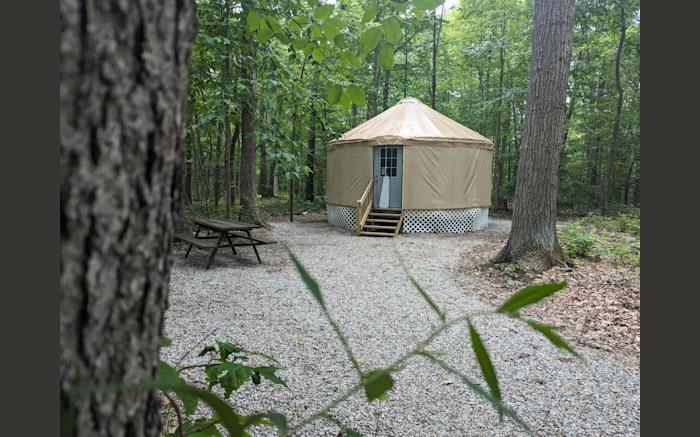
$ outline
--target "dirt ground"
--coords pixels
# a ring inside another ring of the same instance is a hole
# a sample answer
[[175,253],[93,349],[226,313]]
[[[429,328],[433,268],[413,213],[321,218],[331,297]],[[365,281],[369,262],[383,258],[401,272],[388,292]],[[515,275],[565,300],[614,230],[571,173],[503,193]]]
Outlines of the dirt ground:
[[568,286],[553,296],[527,308],[522,313],[541,322],[564,327],[562,336],[576,346],[584,346],[612,355],[618,360],[638,370],[640,357],[640,276],[639,269],[618,263],[608,257],[593,261],[578,259],[572,269],[566,266],[556,267],[537,275],[509,270],[503,266],[484,267],[485,263],[494,256],[506,244],[508,232],[495,233],[490,241],[482,246],[464,251],[455,267],[455,273],[479,278],[479,286],[472,287],[479,299],[494,305],[500,304],[514,292],[533,283],[566,281]]

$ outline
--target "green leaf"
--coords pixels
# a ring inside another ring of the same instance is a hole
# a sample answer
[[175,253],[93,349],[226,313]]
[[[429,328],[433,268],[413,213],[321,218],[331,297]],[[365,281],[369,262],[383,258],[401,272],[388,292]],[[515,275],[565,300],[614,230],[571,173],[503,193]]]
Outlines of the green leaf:
[[286,248],[292,261],[306,286],[316,300],[324,310],[326,309],[324,300],[318,284],[309,274],[297,258],[291,251],[289,248]]
[[414,0],[413,5],[414,3],[414,9],[423,11],[432,10],[443,4],[444,0]]
[[239,353],[245,351],[243,349],[237,346],[232,343],[224,341],[216,341],[218,347],[221,360],[227,360],[228,356],[234,353]]
[[378,7],[376,3],[373,3],[368,6],[365,9],[361,22],[363,24],[370,22],[374,20],[376,16],[378,11]]
[[457,377],[474,392],[492,404],[494,408],[512,419],[525,430],[529,431],[528,425],[519,417],[515,411],[505,405],[501,400],[497,399],[490,393],[485,390],[478,384],[469,379],[468,377],[432,354],[426,351],[422,351],[417,353],[427,358],[449,373]]
[[321,27],[325,35],[328,40],[333,40],[335,36],[339,35],[339,31],[333,24],[326,22],[321,25]]
[[335,105],[339,101],[342,91],[342,87],[339,85],[335,84],[330,87],[328,94],[327,100],[330,105]]
[[383,21],[382,26],[383,32],[389,42],[393,44],[397,44],[401,40],[402,36],[402,32],[399,20],[395,17],[389,17]]
[[378,55],[378,61],[379,65],[382,69],[389,70],[393,67],[394,61],[394,55],[393,46],[385,41],[380,47]]
[[262,366],[258,367],[254,367],[254,371],[259,373],[262,376],[271,382],[277,384],[281,385],[289,389],[286,383],[281,379],[275,373],[279,368],[275,366]]
[[160,346],[163,348],[168,347],[172,345],[172,340],[168,338],[163,336],[162,338],[161,336],[161,341]]
[[360,37],[360,54],[366,54],[372,51],[377,45],[381,37],[382,33],[379,27],[373,27],[366,30]]
[[[345,48],[347,45],[345,41],[345,38],[343,34],[337,34],[333,39],[334,44],[339,48]],[[341,52],[341,56],[343,55]]]
[[313,36],[316,40],[320,40],[324,39],[324,37],[320,26],[316,24],[314,24],[310,26],[310,30]]
[[317,48],[312,51],[312,56],[317,63],[321,64],[324,58],[323,52],[318,48]]
[[526,306],[539,301],[547,297],[564,288],[568,284],[565,282],[558,283],[538,284],[521,289],[513,295],[501,305],[497,311],[501,313],[508,313],[515,314],[520,309]]
[[[159,372],[159,380],[174,384],[185,384],[185,381],[180,376],[177,370],[164,361],[160,361]],[[198,399],[197,397],[177,389],[176,388],[175,392],[183,403],[186,414],[192,414],[196,409],[198,403]]]
[[260,21],[260,28],[256,35],[256,39],[262,44],[267,43],[274,34],[273,29],[269,26],[265,20]]
[[446,319],[444,312],[437,306],[427,293],[421,286],[413,277],[409,275],[409,278],[413,285],[419,292],[423,298],[436,313],[440,319],[443,323]]
[[338,102],[340,105],[346,113],[348,112],[352,104],[352,101],[348,95],[347,92],[343,91]]
[[299,50],[303,48],[307,43],[306,40],[302,39],[294,39],[292,42],[292,46],[295,50]]
[[559,348],[563,349],[567,351],[578,358],[582,358],[567,342],[554,331],[556,327],[550,325],[542,324],[538,322],[531,320],[524,320],[528,325],[537,331],[541,333],[555,346]]
[[480,337],[470,320],[469,327],[472,347],[480,366],[482,374],[488,385],[492,395],[498,400],[501,401],[501,394],[499,386],[497,374],[487,351]]
[[328,5],[322,5],[318,7],[314,10],[314,18],[318,20],[324,20],[331,16],[335,6],[330,4]]
[[373,370],[364,375],[362,381],[367,398],[370,402],[381,397],[383,395],[394,386],[394,381],[389,372],[385,370]]
[[247,23],[248,27],[248,30],[252,32],[253,31],[258,30],[261,19],[261,15],[257,12],[255,11],[251,11],[246,18]]
[[210,419],[203,418],[193,421],[184,423],[181,430],[178,428],[175,433],[168,435],[176,436],[185,435],[189,437],[221,437],[221,434]]
[[198,358],[199,357],[203,356],[210,352],[214,352],[217,350],[212,346],[207,346],[198,354]]
[[227,399],[232,392],[237,390],[250,378],[253,371],[252,367],[236,363],[227,362],[206,367],[205,370],[209,384],[209,389],[216,385],[220,385],[224,390],[224,395]]
[[350,85],[346,90],[347,94],[351,101],[359,107],[366,107],[366,99],[364,91],[359,86],[355,85]]

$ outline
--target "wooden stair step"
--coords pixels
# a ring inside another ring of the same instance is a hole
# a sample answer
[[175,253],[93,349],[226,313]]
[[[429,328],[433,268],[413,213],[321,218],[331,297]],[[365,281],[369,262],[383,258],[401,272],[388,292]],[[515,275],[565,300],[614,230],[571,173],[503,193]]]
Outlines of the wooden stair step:
[[359,235],[372,236],[390,237],[394,237],[394,233],[392,232],[381,232],[365,231],[361,231]]
[[371,211],[386,212],[393,212],[400,213],[402,210],[399,208],[372,208]]
[[397,218],[397,219],[401,217],[401,214],[399,213],[388,213],[374,212],[370,212],[369,214],[370,218],[371,216],[384,217],[392,217]]
[[365,229],[384,229],[388,230],[395,231],[396,227],[397,226],[391,226],[373,225],[366,225],[363,227],[363,231]]
[[368,222],[387,223],[389,223],[394,224],[399,223],[399,219],[391,219],[381,218],[373,219],[369,218],[365,221]]

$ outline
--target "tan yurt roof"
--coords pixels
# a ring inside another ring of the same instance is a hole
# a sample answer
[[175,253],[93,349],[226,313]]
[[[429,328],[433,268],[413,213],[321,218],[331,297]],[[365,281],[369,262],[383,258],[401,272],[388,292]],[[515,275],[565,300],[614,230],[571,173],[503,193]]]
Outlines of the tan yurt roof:
[[469,145],[473,147],[493,149],[493,143],[487,138],[438,112],[413,97],[399,101],[396,105],[345,133],[338,139],[328,143],[329,150],[341,146],[371,146],[391,144],[445,146]]

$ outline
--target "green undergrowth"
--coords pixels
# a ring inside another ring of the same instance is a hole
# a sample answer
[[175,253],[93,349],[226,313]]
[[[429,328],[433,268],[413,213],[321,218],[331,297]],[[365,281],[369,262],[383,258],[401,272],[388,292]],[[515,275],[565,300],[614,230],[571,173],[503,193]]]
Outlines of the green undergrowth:
[[640,267],[640,220],[638,212],[625,212],[614,215],[604,215],[597,213],[592,213],[582,218],[570,222],[558,231],[559,242],[566,255],[574,259],[590,259],[597,260],[606,258],[618,263],[636,267]]

